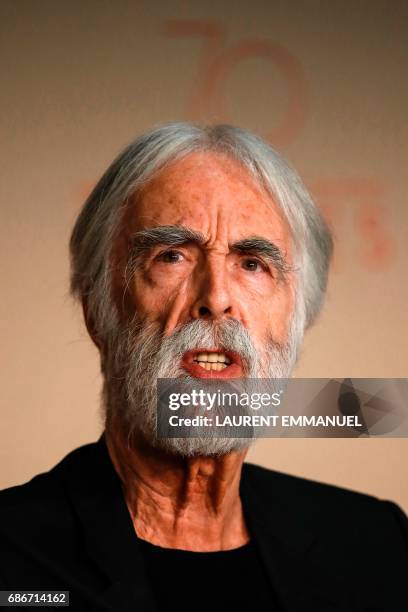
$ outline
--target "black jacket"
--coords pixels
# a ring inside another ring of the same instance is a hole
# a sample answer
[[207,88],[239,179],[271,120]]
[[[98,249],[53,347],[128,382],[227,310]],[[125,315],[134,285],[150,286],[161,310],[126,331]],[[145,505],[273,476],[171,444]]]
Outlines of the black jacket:
[[[249,464],[244,464],[241,481],[241,497],[249,529],[262,557],[282,611],[367,611],[406,612],[408,608],[408,520],[396,504],[339,488],[286,475]],[[74,450],[49,472],[34,477],[29,483],[0,491],[0,588],[4,590],[70,590],[70,610],[125,612],[154,611],[155,607],[138,542],[124,498],[120,481],[112,465],[103,436],[97,442]],[[254,585],[254,611],[256,607],[256,585]]]

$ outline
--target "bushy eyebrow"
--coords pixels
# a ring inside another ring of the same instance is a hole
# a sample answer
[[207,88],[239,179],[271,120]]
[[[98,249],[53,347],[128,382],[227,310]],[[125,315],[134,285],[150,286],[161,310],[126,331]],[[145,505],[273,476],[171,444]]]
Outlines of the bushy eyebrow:
[[169,225],[165,226],[160,226],[139,231],[134,234],[131,239],[131,255],[136,256],[150,250],[154,247],[159,245],[170,246],[179,246],[183,244],[194,243],[200,245],[204,244],[206,238],[201,233],[184,226],[178,225]]
[[[203,246],[207,240],[203,234],[185,226],[179,225],[167,225],[141,230],[132,235],[129,256],[129,263],[133,270],[139,265],[143,256],[156,246],[179,246],[189,244],[195,244],[199,246]],[[230,250],[243,255],[259,256],[268,261],[273,265],[278,272],[281,280],[285,278],[285,274],[293,270],[288,264],[285,257],[279,247],[270,240],[260,236],[250,236],[233,243],[229,245]]]
[[287,261],[280,248],[271,241],[265,238],[257,236],[250,236],[252,237],[245,238],[230,245],[231,250],[244,255],[249,255],[258,256],[270,262],[278,272],[282,281],[286,274],[292,270]]

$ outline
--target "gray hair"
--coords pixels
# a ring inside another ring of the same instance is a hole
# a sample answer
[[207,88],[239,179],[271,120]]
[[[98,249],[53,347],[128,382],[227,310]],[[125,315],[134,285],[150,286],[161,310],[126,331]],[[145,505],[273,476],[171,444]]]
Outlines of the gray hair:
[[174,122],[157,127],[141,135],[122,151],[103,175],[84,204],[74,227],[70,241],[71,269],[71,294],[80,299],[86,297],[88,310],[96,324],[97,332],[102,339],[117,330],[118,316],[111,297],[111,281],[110,258],[112,246],[120,229],[122,217],[130,198],[160,170],[171,162],[196,151],[212,151],[226,154],[239,163],[267,190],[280,208],[290,227],[293,241],[296,268],[298,272],[296,315],[298,332],[302,333],[314,322],[321,308],[326,287],[333,243],[329,229],[298,175],[270,145],[254,134],[239,128],[228,125],[218,125],[203,127],[185,122]]

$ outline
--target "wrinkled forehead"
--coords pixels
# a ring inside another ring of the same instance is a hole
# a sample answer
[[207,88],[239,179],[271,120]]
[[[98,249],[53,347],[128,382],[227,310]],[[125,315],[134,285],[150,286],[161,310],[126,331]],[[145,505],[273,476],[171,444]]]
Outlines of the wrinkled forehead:
[[218,238],[234,241],[253,235],[258,235],[275,241],[287,253],[290,249],[290,228],[275,200],[257,180],[238,162],[223,154],[210,152],[198,152],[171,163],[153,177],[131,200],[125,215],[124,230],[128,235],[143,229],[167,225],[183,225],[200,232],[210,239]]

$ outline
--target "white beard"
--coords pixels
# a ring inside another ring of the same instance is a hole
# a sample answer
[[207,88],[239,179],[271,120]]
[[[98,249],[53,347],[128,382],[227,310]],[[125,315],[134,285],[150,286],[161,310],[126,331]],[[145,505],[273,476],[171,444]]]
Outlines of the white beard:
[[156,437],[157,389],[157,379],[181,379],[187,384],[197,385],[198,379],[192,377],[181,367],[180,362],[185,352],[197,348],[218,348],[238,353],[242,361],[244,378],[289,378],[297,359],[299,340],[295,336],[295,325],[290,326],[287,343],[283,346],[269,339],[261,353],[257,351],[246,328],[236,318],[215,323],[198,319],[176,329],[171,336],[164,337],[157,324],[137,322],[112,335],[104,368],[105,379],[103,396],[106,414],[118,416],[129,440],[136,431],[151,445],[181,456],[201,456],[221,455],[248,448],[256,438],[213,437],[161,438]]

